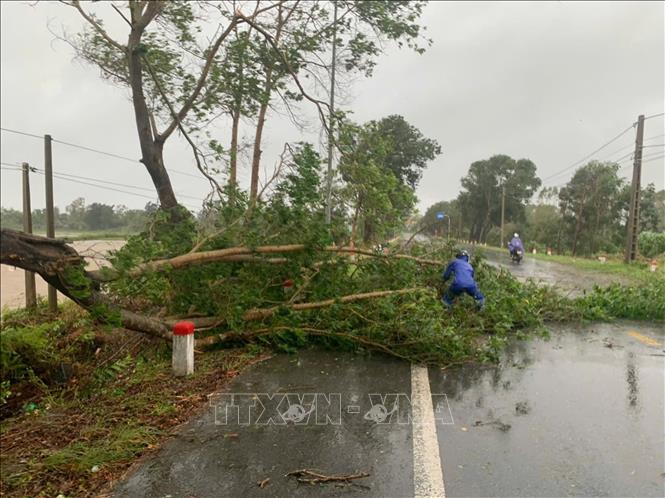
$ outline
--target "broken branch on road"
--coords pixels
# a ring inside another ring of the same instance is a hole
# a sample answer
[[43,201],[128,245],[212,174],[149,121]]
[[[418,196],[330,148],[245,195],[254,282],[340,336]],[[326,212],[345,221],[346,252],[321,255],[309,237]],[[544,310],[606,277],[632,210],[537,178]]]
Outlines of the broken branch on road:
[[348,482],[352,480],[368,477],[371,475],[365,472],[359,472],[354,474],[342,475],[327,475],[307,469],[302,469],[287,473],[285,477],[295,477],[298,482],[310,484],[316,484],[330,482]]

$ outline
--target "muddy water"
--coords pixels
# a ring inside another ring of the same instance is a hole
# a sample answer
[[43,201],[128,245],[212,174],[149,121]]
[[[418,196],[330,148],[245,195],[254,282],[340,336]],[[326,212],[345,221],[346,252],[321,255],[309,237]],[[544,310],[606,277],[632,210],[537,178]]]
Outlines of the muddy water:
[[[23,270],[2,264],[0,268],[0,304],[2,308],[16,308],[25,306],[24,274]],[[109,251],[121,248],[125,242],[124,240],[88,240],[84,241],[77,241],[69,244],[86,258],[87,265],[88,269],[97,269],[109,263],[106,260],[106,255]],[[38,275],[36,275],[36,281],[37,295],[43,297],[47,297],[47,285],[43,279]],[[59,294],[59,300],[66,299],[65,297]]]

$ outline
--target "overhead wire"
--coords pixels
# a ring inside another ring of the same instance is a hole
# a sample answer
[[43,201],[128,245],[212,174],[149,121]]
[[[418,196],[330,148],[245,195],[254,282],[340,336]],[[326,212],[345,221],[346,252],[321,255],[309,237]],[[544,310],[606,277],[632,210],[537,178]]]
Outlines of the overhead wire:
[[[142,164],[138,159],[132,158],[82,145],[72,143],[53,138],[52,139],[53,142],[79,149],[123,160],[134,163],[138,163]],[[0,130],[43,140],[43,136],[33,134],[17,130],[1,127]],[[186,172],[174,169],[167,169],[169,172],[202,180],[206,180],[203,177]]]
[[[135,192],[128,191],[106,186],[107,185],[117,186],[150,192],[154,192],[154,190],[148,188],[140,187],[82,176],[63,173],[53,173],[54,178],[108,190],[149,199],[154,200],[157,196],[149,196]],[[23,168],[11,163],[4,162],[0,163],[5,167],[1,169],[5,170],[11,170],[22,171]],[[30,170],[36,174],[45,175],[45,171],[39,168],[30,166]],[[181,194],[177,194],[183,198],[187,198],[201,202],[204,201],[199,198]],[[199,209],[188,204],[187,207]],[[83,180],[88,180],[95,183],[91,183]]]
[[542,180],[543,183],[564,173],[577,166],[581,163],[590,158],[597,153],[616,141],[630,131],[636,125],[632,124],[616,136],[592,152],[563,169],[547,177]]

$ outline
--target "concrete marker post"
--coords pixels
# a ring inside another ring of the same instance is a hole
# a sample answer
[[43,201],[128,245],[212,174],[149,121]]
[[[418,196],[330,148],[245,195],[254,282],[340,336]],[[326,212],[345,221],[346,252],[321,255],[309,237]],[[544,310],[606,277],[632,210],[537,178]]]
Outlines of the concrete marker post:
[[173,331],[172,360],[172,368],[174,376],[185,376],[193,374],[194,370],[194,326],[193,322],[184,321],[175,323]]

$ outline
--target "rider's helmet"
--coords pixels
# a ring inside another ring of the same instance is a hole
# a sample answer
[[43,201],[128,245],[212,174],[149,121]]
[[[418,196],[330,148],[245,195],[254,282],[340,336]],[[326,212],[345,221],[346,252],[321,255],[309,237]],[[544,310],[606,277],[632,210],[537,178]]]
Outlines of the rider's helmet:
[[517,238],[519,238],[519,234],[518,233],[514,233],[514,237]]
[[457,252],[456,257],[460,259],[463,258],[467,261],[469,260],[469,254],[467,250],[463,249]]

